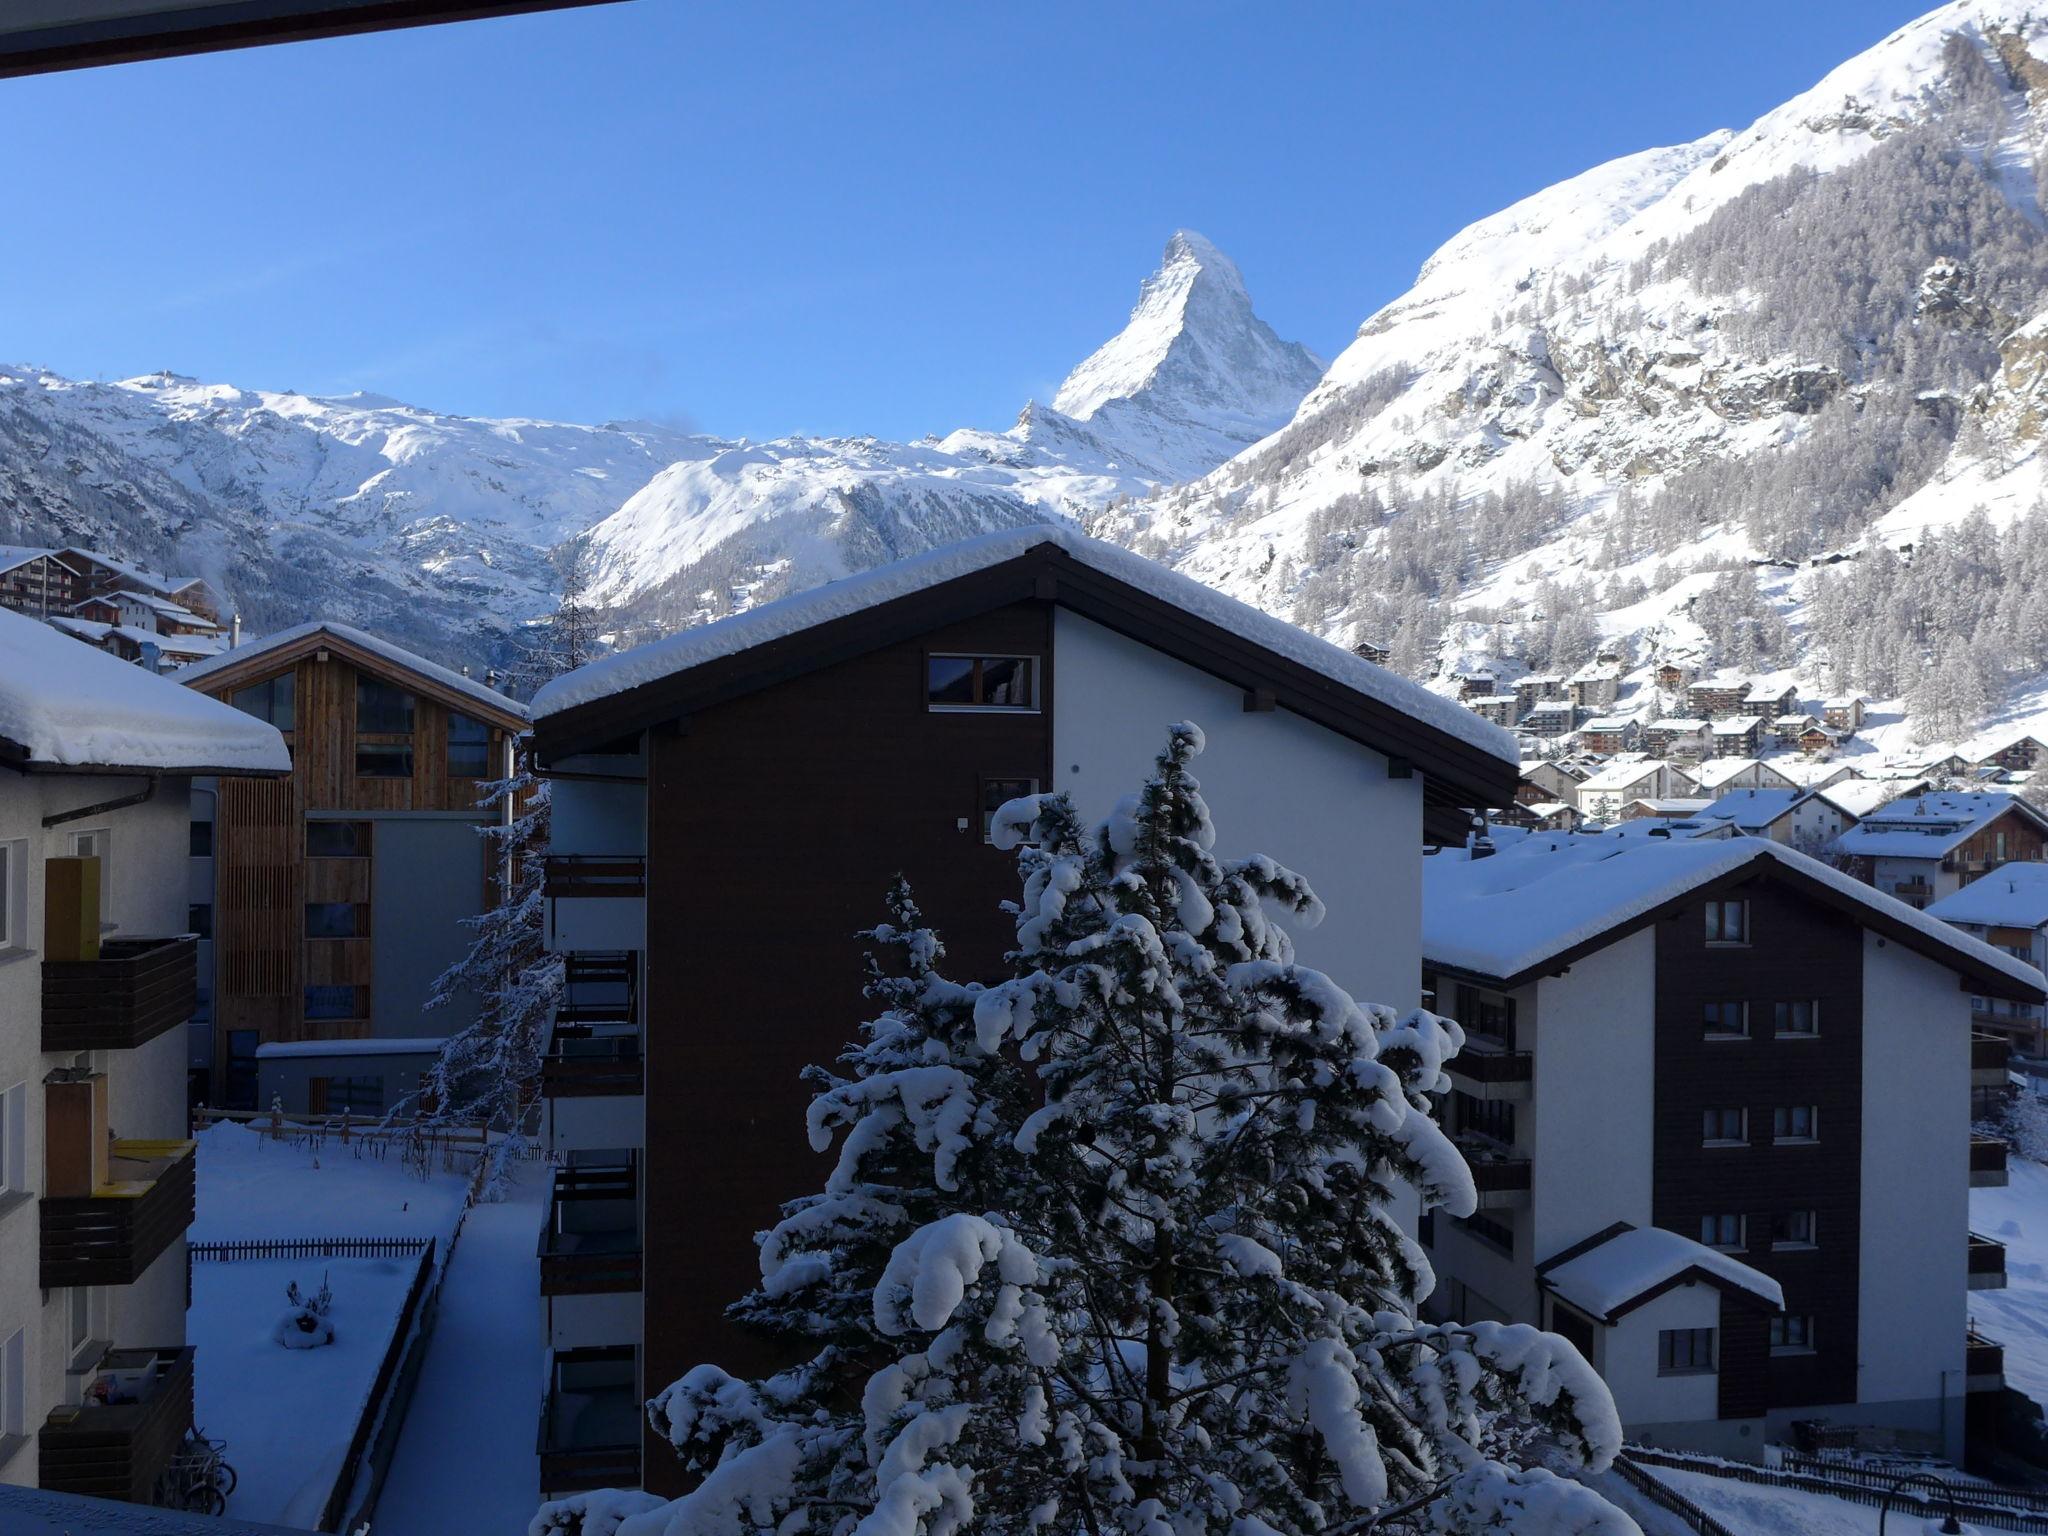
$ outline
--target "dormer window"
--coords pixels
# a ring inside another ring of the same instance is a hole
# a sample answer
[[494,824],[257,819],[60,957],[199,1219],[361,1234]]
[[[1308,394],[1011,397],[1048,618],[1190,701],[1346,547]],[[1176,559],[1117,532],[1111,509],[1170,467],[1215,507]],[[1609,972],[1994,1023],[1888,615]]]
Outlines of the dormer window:
[[978,710],[1034,713],[1038,708],[1037,657],[960,654],[932,654],[927,657],[927,707],[936,712]]

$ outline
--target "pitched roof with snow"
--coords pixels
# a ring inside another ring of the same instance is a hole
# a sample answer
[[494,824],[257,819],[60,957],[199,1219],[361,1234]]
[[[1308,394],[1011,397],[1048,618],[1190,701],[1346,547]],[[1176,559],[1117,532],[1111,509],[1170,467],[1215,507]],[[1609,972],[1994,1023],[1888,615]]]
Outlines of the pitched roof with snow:
[[37,559],[49,556],[56,552],[46,548],[23,546],[0,545],[0,574]]
[[1928,915],[1949,922],[2020,928],[2048,927],[2048,862],[2010,862],[1986,874],[1926,907]]
[[1689,734],[1695,734],[1708,729],[1709,722],[1700,719],[1677,717],[1668,717],[1649,723],[1646,729],[1651,732],[1675,732]]
[[1730,820],[1744,832],[1761,832],[1809,798],[1814,792],[1797,788],[1777,788],[1761,789],[1747,788],[1732,791],[1711,802],[1708,808],[1701,813],[1706,820]]
[[1761,727],[1764,723],[1763,717],[1755,716],[1744,716],[1715,721],[1712,725],[1712,732],[1716,735],[1734,735],[1745,734]]
[[1783,1309],[1780,1283],[1730,1255],[1664,1228],[1641,1228],[1621,1223],[1537,1266],[1541,1286],[1605,1325],[1673,1288],[1698,1281],[1751,1300],[1770,1310]]
[[2013,794],[1992,791],[1914,794],[1902,796],[1864,814],[1858,826],[1842,833],[1837,845],[1844,854],[1871,857],[1936,858],[1955,848],[1998,817],[2014,810],[2047,829],[2048,818]]
[[1580,728],[1582,732],[1620,732],[1637,723],[1635,716],[1603,716],[1587,720]]
[[290,771],[290,759],[280,734],[270,725],[79,641],[36,619],[0,609],[0,759],[24,769],[185,773],[276,774]]
[[[1856,777],[1829,784],[1817,791],[1840,810],[1860,818],[1900,797],[1900,786],[1897,782]],[[1925,786],[1916,783],[1916,788]]]
[[1690,770],[1690,776],[1704,789],[1716,789],[1745,773],[1761,766],[1758,759],[1746,757],[1720,757],[1706,760]]
[[251,640],[180,670],[178,680],[189,687],[205,687],[220,676],[236,677],[266,658],[273,660],[318,648],[324,639],[338,642],[337,649],[355,649],[443,692],[482,706],[511,728],[528,720],[527,707],[492,688],[382,638],[338,621],[312,621]]
[[1625,791],[1646,779],[1669,767],[1663,760],[1651,758],[1640,758],[1630,761],[1615,760],[1583,780],[1580,785],[1581,792]]
[[[617,735],[652,721],[690,690],[699,671],[750,675],[767,670],[736,659],[827,626],[847,644],[881,644],[880,635],[932,627],[925,593],[987,596],[990,605],[1044,597],[1170,652],[1165,632],[1195,630],[1206,670],[1249,686],[1260,682],[1273,689],[1278,706],[1330,725],[1341,718],[1362,734],[1397,740],[1427,780],[1443,776],[1446,788],[1509,798],[1520,756],[1514,736],[1464,707],[1292,625],[1120,547],[1092,539],[1065,525],[1040,525],[987,534],[821,586],[594,662],[547,684],[532,701],[543,737],[571,747],[602,727]],[[803,646],[788,645],[775,652],[801,666]],[[1264,679],[1231,675],[1257,666],[1274,674]]]
[[2026,1001],[2043,1001],[2042,976],[2036,969],[1804,854],[1763,838],[1662,838],[1646,827],[1644,836],[1537,835],[1478,861],[1459,849],[1444,849],[1424,859],[1422,947],[1428,962],[1514,986],[1603,947],[1653,920],[1661,911],[1682,905],[1700,888],[1762,876],[1784,882],[1971,979],[1978,990]]

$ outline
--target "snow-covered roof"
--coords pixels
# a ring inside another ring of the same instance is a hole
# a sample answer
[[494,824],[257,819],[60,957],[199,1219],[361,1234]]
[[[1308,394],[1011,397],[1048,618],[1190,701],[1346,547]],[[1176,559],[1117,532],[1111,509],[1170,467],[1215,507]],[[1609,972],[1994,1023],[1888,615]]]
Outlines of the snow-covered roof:
[[1801,728],[1820,723],[1813,714],[1803,712],[1777,716],[1771,722],[1774,729],[1780,730],[1796,726]]
[[291,768],[282,736],[270,725],[77,640],[35,619],[0,609],[0,750],[29,767],[167,772],[283,773]]
[[1711,802],[1701,814],[1708,819],[1727,819],[1745,831],[1762,831],[1808,798],[1813,792],[1797,788],[1736,789]]
[[1580,728],[1582,732],[1619,732],[1636,723],[1634,716],[1604,716],[1587,720]]
[[303,1529],[254,1523],[231,1517],[182,1511],[14,1485],[0,1485],[0,1528],[9,1536],[304,1536]]
[[1561,685],[1565,680],[1562,674],[1552,673],[1539,674],[1531,673],[1517,680],[1517,687]]
[[1661,837],[1649,825],[1639,837],[1558,834],[1529,837],[1490,857],[1474,860],[1462,849],[1444,849],[1424,859],[1422,949],[1428,961],[1440,965],[1502,980],[1520,978],[1684,898],[1689,892],[1754,865],[1825,889],[1863,911],[1864,918],[1971,975],[1993,973],[2037,995],[2042,983],[2037,970],[1817,860],[1769,840],[1747,837],[1729,839]]
[[367,1057],[438,1054],[446,1042],[442,1037],[342,1038],[284,1042],[266,1042],[258,1045],[255,1054],[260,1059],[319,1058],[341,1056]]
[[1688,771],[1690,776],[1703,789],[1715,789],[1761,766],[1757,758],[1730,756],[1707,759]]
[[1872,857],[1936,858],[1941,856],[2014,807],[2044,827],[2048,820],[2011,793],[1977,792],[1907,794],[1862,815],[1859,825],[1843,833],[1837,843],[1842,853]]
[[1583,780],[1580,785],[1581,791],[1625,791],[1669,766],[1658,759],[1640,759],[1632,761],[1621,761],[1617,759]]
[[181,670],[178,680],[190,686],[202,685],[207,677],[232,668],[237,669],[266,654],[287,650],[323,634],[368,652],[459,695],[463,695],[504,714],[527,718],[527,707],[494,689],[375,635],[337,621],[319,620],[298,625],[243,643]]
[[1827,698],[1823,703],[1823,709],[1850,709],[1859,704],[1868,702],[1866,696],[1859,694],[1851,694]]
[[1757,684],[1750,688],[1744,699],[1744,703],[1776,704],[1788,693],[1796,695],[1796,689],[1788,685],[1775,686],[1766,684]]
[[1759,728],[1764,724],[1763,718],[1758,716],[1741,716],[1712,722],[1712,732],[1716,735],[1733,735],[1744,734]]
[[1928,915],[1949,922],[2028,928],[2048,927],[2048,862],[2010,862],[1986,874],[1926,907]]
[[1641,807],[1650,814],[1658,816],[1685,817],[1700,814],[1717,803],[1711,799],[1686,797],[1668,797],[1664,798],[1640,798],[1631,802],[1631,807]]
[[52,549],[24,546],[0,545],[0,574],[32,561],[55,553]]
[[1552,713],[1572,713],[1575,707],[1567,700],[1548,700],[1535,702],[1529,710],[1529,714]]
[[1625,1227],[1597,1240],[1567,1258],[1538,1267],[1542,1285],[1554,1294],[1602,1323],[1611,1322],[1634,1307],[1677,1285],[1700,1282],[1747,1294],[1775,1311],[1784,1307],[1779,1282],[1735,1258],[1681,1234],[1661,1228]]
[[1897,782],[1859,777],[1842,780],[1825,786],[1818,792],[1839,809],[1859,819],[1899,798],[1900,788]]
[[1041,525],[1001,531],[934,549],[926,554],[868,571],[598,660],[546,684],[532,700],[537,721],[632,689],[1013,560],[1049,543],[1088,568],[1322,675],[1511,766],[1520,763],[1514,736],[1464,707],[1288,623],[1125,549],[1089,538],[1067,525]]
[[1668,717],[1650,723],[1647,728],[1650,732],[1674,732],[1690,734],[1696,734],[1708,728],[1709,722],[1700,719],[1677,717]]

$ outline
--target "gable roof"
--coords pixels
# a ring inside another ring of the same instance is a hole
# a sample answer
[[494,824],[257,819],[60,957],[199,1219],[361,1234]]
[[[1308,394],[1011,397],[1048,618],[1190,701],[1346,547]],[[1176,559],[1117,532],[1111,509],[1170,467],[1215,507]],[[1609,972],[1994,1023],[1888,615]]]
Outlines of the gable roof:
[[1906,794],[1864,814],[1859,825],[1843,833],[1836,844],[1844,854],[1872,857],[1936,858],[1944,855],[1999,818],[2016,810],[2021,816],[2048,831],[2048,818],[2014,794],[1992,791]]
[[814,589],[592,663],[547,684],[533,700],[541,758],[549,762],[963,618],[1021,601],[1052,602],[1408,764],[1423,775],[1431,805],[1504,805],[1512,799],[1520,763],[1514,737],[1458,704],[1276,618],[1122,548],[1088,538],[1067,526],[1042,525],[987,534]]
[[36,547],[0,545],[0,574],[56,553],[53,549]]
[[1533,836],[1476,861],[1463,849],[1443,849],[1424,859],[1422,949],[1429,964],[1510,987],[1556,972],[1696,899],[1699,893],[1763,879],[1782,884],[1965,976],[1978,993],[2034,1003],[2044,1001],[2043,978],[2034,968],[1808,856],[1762,838],[1619,837],[1605,833]]
[[259,680],[320,649],[331,649],[353,663],[373,672],[398,675],[413,689],[463,713],[474,713],[507,731],[524,731],[529,719],[527,708],[519,702],[453,670],[430,661],[377,636],[336,621],[312,621],[252,640],[180,670],[177,681],[209,692]]
[[2048,925],[2048,862],[2009,862],[1927,906],[1928,915],[1945,921],[2018,928],[2040,928]]
[[1668,769],[1670,765],[1663,760],[1654,758],[1639,758],[1631,761],[1615,760],[1583,780],[1579,787],[1582,792],[1625,791],[1644,780]]
[[1779,788],[1761,789],[1736,789],[1713,801],[1701,814],[1705,820],[1731,820],[1738,828],[1750,832],[1762,832],[1811,797],[1814,792],[1796,788]]
[[1768,1311],[1784,1307],[1780,1283],[1737,1259],[1676,1232],[1657,1227],[1639,1228],[1620,1221],[1596,1235],[1559,1252],[1535,1267],[1540,1285],[1602,1324],[1610,1324],[1669,1290],[1692,1283],[1704,1283]]

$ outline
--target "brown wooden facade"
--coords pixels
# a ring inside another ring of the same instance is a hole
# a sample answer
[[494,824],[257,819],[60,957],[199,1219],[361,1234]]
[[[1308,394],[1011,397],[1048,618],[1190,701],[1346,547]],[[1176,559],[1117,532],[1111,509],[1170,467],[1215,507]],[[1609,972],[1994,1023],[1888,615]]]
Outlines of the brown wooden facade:
[[[371,1000],[375,985],[372,938],[380,922],[407,922],[405,912],[378,914],[374,904],[375,822],[367,821],[367,845],[343,857],[309,852],[308,819],[333,820],[332,813],[476,812],[484,779],[449,772],[450,715],[460,713],[489,726],[487,761],[498,774],[509,762],[509,741],[525,723],[509,700],[498,710],[330,634],[320,633],[272,653],[254,649],[249,660],[210,670],[191,685],[230,702],[251,687],[290,673],[293,680],[293,728],[284,732],[294,763],[288,779],[221,781],[216,807],[214,838],[214,1097],[223,1094],[232,1035],[252,1031],[259,1043],[362,1038],[370,1035]],[[401,689],[413,697],[411,733],[367,733],[358,731],[358,681],[366,678]],[[360,909],[355,937],[316,937],[306,934],[308,904],[346,904]],[[398,776],[359,773],[358,748],[372,745],[411,746],[411,773]],[[357,1005],[348,1017],[308,1016],[308,987],[354,987]],[[479,852],[478,911],[490,898],[488,871]]]

